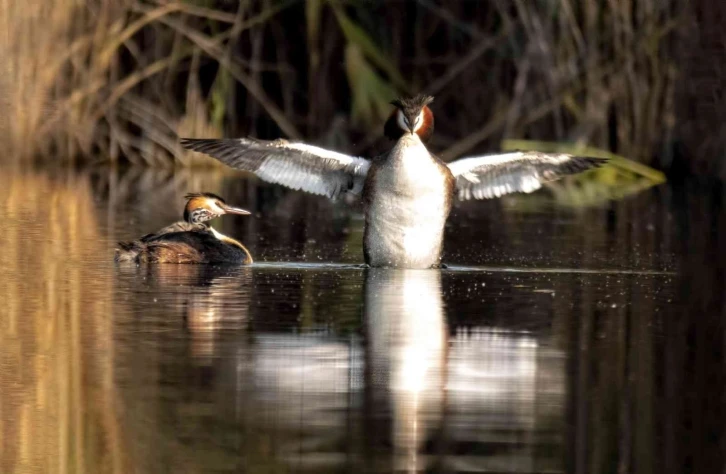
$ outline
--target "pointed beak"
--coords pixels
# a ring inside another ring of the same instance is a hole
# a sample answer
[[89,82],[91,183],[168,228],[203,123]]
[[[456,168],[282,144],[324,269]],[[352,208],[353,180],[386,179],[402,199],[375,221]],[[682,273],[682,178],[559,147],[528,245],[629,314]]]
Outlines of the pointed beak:
[[414,134],[415,123],[416,122],[410,119],[406,119],[405,124],[407,126],[408,130],[411,134]]
[[225,212],[227,214],[248,215],[252,214],[249,211],[239,208],[226,205],[223,205],[222,208]]

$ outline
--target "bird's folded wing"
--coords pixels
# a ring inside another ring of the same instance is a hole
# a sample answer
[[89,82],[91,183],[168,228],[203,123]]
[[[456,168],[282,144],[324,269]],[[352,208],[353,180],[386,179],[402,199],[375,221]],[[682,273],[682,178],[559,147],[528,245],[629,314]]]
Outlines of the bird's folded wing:
[[239,139],[181,139],[181,145],[188,149],[207,154],[234,168],[249,171],[266,181],[283,185],[297,190],[301,190],[334,198],[343,192],[360,193],[370,164],[368,160],[328,150],[310,145],[282,140],[267,141],[247,138]]
[[539,189],[546,182],[556,180],[566,175],[576,174],[589,169],[598,167],[605,163],[607,159],[588,157],[581,157],[565,154],[530,152],[512,152],[463,158],[447,164],[455,178],[458,197],[462,200],[493,198],[516,192],[529,193]]
[[147,243],[169,234],[183,232],[195,232],[210,233],[209,228],[202,224],[194,224],[183,221],[179,221],[165,227],[154,233],[147,234],[138,239],[142,242]]

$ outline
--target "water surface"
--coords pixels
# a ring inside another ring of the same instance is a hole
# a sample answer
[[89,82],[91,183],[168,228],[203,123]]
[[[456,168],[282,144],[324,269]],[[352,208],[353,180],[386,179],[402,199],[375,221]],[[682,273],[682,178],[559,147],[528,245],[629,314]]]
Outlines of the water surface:
[[[724,247],[717,235],[726,228],[721,189],[702,185],[660,186],[620,201],[583,208],[565,204],[546,191],[530,196],[457,204],[446,230],[445,271],[362,269],[362,218],[358,204],[330,201],[216,173],[188,172],[5,170],[0,175],[0,245],[0,472],[86,473],[379,472],[629,472],[646,473],[721,472],[725,465],[724,406],[726,327],[723,321]],[[113,263],[115,241],[141,236],[179,218],[187,191],[213,191],[254,213],[252,217],[228,217],[214,223],[221,231],[240,238],[257,258],[255,266],[118,266]]]

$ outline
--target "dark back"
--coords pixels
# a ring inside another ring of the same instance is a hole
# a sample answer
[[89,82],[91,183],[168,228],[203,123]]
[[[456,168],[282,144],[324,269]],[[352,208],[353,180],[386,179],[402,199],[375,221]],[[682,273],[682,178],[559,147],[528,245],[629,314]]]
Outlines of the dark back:
[[147,241],[147,261],[162,263],[249,263],[247,255],[241,248],[222,242],[209,232],[171,232]]

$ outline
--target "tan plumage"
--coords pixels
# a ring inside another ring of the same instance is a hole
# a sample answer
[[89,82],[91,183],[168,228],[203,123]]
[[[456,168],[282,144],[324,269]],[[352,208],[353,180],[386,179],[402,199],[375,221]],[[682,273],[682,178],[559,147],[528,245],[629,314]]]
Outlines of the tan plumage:
[[205,223],[210,220],[225,214],[234,214],[247,215],[248,211],[227,205],[222,198],[210,193],[196,193],[186,195],[187,201],[184,212],[184,220],[165,227],[154,233],[145,235],[138,240],[127,242],[119,242],[115,257],[116,262],[152,263],[201,264],[235,263],[240,264],[251,264],[253,260],[248,250],[238,241],[220,233]]

